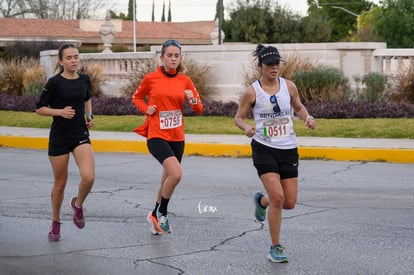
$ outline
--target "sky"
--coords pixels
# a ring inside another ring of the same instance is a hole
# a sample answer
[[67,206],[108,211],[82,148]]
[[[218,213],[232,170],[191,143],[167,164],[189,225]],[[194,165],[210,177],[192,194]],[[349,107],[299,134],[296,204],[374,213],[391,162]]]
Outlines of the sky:
[[[216,5],[218,0],[171,0],[171,5],[172,21],[175,22],[213,20],[216,13]],[[307,4],[307,0],[273,0],[278,2],[280,6],[289,10],[302,16],[306,15],[308,6]],[[152,13],[152,6],[153,0],[136,0],[137,20],[140,21],[151,21]],[[169,0],[155,0],[154,1],[155,10],[154,8],[155,21],[161,21],[163,2],[165,1],[165,15],[167,20],[168,12],[168,6]],[[128,0],[117,0],[110,9],[114,11],[118,14],[121,12],[127,14],[128,10]],[[237,2],[237,0],[223,0],[223,5],[226,10]],[[379,0],[370,0],[373,2],[378,4]],[[341,0],[346,3],[348,0]]]
[[[216,6],[217,0],[171,0],[171,5],[172,21],[175,22],[196,21],[213,20],[216,12]],[[137,21],[151,21],[153,0],[136,0],[137,16]],[[307,7],[307,0],[276,0],[281,6],[298,13],[303,16],[306,15]],[[165,1],[165,15],[167,20],[168,12],[168,6],[169,0],[154,0],[155,10],[154,8],[155,21],[161,21],[163,1]],[[122,12],[127,14],[128,0],[119,0],[114,2],[116,3],[110,8],[117,13]],[[223,0],[223,5],[225,10],[232,4],[236,3],[236,0]]]

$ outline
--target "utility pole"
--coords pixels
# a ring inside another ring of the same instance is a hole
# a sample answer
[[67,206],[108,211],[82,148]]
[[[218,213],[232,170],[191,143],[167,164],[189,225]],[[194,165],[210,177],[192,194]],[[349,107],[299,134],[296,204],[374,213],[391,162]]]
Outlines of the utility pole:
[[136,52],[136,0],[133,0],[133,51]]
[[218,43],[219,45],[222,44],[222,34],[221,36],[222,28],[222,21],[223,17],[222,19],[223,13],[223,0],[219,0],[219,12],[218,17],[219,21],[218,28],[218,41],[219,39]]

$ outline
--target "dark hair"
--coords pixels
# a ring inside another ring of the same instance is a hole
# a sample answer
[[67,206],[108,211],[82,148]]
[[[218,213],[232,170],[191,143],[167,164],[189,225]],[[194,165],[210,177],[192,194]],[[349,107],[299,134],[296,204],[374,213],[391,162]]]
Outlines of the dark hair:
[[273,46],[267,46],[267,47],[261,44],[259,44],[253,52],[253,56],[258,60],[258,65],[259,67],[263,64],[269,65],[274,64],[279,65],[281,60],[282,60],[279,52],[277,48]]
[[260,65],[262,64],[259,59],[259,54],[261,51],[261,50],[265,48],[265,46],[261,44],[259,44],[259,46],[258,44],[256,48],[252,53],[252,54],[258,62],[258,66],[262,66]]
[[77,49],[77,47],[73,44],[69,43],[65,43],[61,45],[58,50],[58,61],[55,67],[55,71],[59,71],[56,73],[59,74],[63,72],[63,67],[59,65],[59,61],[62,61],[63,59],[63,52],[64,50],[69,48],[73,48]]
[[59,60],[63,60],[63,52],[65,49],[72,48],[76,48],[76,46],[74,44],[66,43],[64,44],[63,44],[59,47],[58,52],[58,56]]

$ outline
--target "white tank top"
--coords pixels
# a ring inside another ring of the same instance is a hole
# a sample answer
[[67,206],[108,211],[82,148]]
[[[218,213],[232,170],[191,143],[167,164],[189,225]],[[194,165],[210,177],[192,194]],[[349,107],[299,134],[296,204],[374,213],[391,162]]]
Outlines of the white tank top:
[[257,79],[252,85],[256,95],[256,100],[253,109],[253,113],[256,126],[256,131],[253,139],[260,143],[273,148],[282,149],[292,149],[297,147],[297,139],[293,127],[291,103],[291,99],[285,79],[280,77],[279,79],[280,83],[280,90],[275,95],[281,111],[276,113],[272,108],[276,105],[269,100],[272,95],[265,92]]

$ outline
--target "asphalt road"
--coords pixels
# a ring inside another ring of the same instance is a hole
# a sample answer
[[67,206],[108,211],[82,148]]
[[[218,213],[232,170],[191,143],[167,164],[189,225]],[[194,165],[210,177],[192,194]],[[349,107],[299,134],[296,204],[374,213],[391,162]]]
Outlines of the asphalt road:
[[281,264],[269,262],[266,257],[270,244],[267,222],[259,223],[254,220],[252,197],[254,191],[263,189],[249,158],[216,158],[185,156],[183,160],[184,176],[169,205],[172,233],[164,236],[151,236],[145,216],[152,209],[162,167],[148,154],[112,153],[96,153],[96,180],[93,190],[85,204],[86,212],[86,227],[81,230],[73,225],[69,200],[76,192],[79,180],[76,166],[71,159],[70,172],[62,213],[61,242],[48,242],[47,235],[51,221],[50,194],[52,175],[46,151],[0,148],[0,274],[253,274],[412,274],[414,269],[414,164],[305,160],[300,161],[300,188],[298,204],[295,209],[284,212],[281,238],[290,262]]

